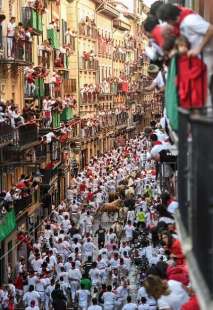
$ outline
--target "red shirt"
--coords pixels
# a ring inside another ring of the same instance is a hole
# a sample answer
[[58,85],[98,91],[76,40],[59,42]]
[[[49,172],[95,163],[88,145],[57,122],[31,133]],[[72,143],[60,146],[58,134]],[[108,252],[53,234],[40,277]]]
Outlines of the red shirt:
[[177,81],[178,91],[180,102],[180,106],[185,109],[196,108],[201,108],[204,106],[207,96],[207,68],[201,58],[195,57],[189,57],[185,55],[179,56],[178,65],[178,74]]
[[81,183],[80,186],[79,190],[80,188],[80,192],[84,192],[86,189],[86,185],[83,183]]
[[186,304],[184,304],[181,308],[181,310],[200,310],[200,305],[199,307],[198,301],[196,297],[196,295],[193,295]]
[[87,195],[87,202],[91,202],[93,199],[94,194],[91,192],[90,191]]
[[183,254],[180,241],[177,239],[175,239],[172,243],[171,248],[170,246],[169,250],[171,253],[172,254],[176,257],[176,264],[179,265],[183,265],[185,260],[184,254]]

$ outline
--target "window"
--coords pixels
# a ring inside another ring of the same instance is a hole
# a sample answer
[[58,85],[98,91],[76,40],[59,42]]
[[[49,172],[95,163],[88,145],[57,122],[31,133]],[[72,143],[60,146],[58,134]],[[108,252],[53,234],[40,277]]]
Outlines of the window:
[[66,38],[65,36],[67,29],[67,22],[62,19],[62,40],[63,46],[66,42]]

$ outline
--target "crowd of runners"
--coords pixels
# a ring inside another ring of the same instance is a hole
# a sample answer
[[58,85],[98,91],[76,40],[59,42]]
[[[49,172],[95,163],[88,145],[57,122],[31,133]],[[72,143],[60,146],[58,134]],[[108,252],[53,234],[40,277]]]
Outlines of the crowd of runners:
[[[161,128],[155,129],[148,136],[143,134],[134,139],[130,139],[124,147],[119,147],[97,158],[93,158],[86,169],[73,178],[67,192],[66,202],[62,201],[58,207],[53,206],[51,215],[43,222],[38,239],[32,245],[32,249],[27,261],[21,256],[17,262],[15,279],[10,279],[8,284],[1,287],[0,292],[0,309],[7,309],[46,310],[50,309],[113,310],[155,310],[159,309],[172,310],[199,309],[196,298],[191,288],[186,264],[176,232],[175,222],[173,216],[177,204],[168,193],[161,193],[158,181],[156,177],[156,162],[151,159],[155,145],[164,144],[168,145],[168,137]],[[153,134],[158,142],[153,145]],[[198,308],[187,308],[193,303]]]

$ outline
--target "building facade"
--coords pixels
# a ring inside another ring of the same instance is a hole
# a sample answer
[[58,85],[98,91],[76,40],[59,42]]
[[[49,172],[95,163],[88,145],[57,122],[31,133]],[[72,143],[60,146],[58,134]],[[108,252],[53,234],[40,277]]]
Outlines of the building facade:
[[0,1],[0,207],[0,280],[6,282],[8,273],[20,256],[27,257],[31,247],[30,240],[38,237],[40,220],[51,212],[51,207],[66,198],[66,190],[73,175],[77,175],[79,169],[86,166],[91,158],[109,151],[115,146],[124,145],[126,139],[132,136],[151,120],[152,97],[144,95],[141,89],[147,78],[147,62],[143,52],[146,40],[141,30],[141,22],[148,11],[141,0],[135,0],[132,12],[119,3],[97,0],[39,0],[33,3],[26,0]]

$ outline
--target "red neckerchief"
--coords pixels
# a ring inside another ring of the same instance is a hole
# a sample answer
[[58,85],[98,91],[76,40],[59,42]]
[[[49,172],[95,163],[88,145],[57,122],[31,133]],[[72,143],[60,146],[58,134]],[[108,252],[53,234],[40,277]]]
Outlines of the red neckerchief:
[[157,142],[154,142],[154,146],[157,145],[161,145],[163,143],[159,141],[155,141]]

